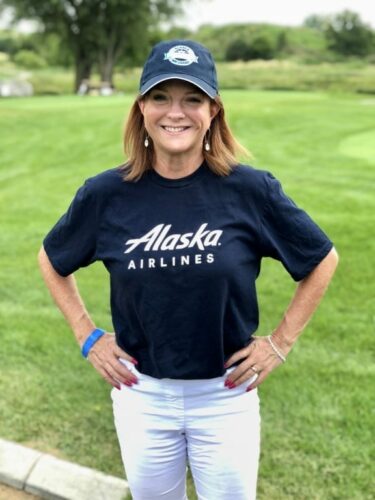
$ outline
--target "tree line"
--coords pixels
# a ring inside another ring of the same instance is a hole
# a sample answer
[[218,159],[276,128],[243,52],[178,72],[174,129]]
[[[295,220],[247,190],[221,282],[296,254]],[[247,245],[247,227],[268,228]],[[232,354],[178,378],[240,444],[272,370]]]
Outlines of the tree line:
[[268,24],[235,24],[223,26],[204,25],[194,32],[178,26],[162,30],[160,26],[167,21],[172,22],[185,0],[51,0],[42,3],[37,0],[0,0],[0,10],[11,7],[15,20],[30,19],[37,20],[40,28],[35,34],[17,35],[9,31],[0,33],[0,52],[8,53],[13,60],[21,65],[40,66],[44,64],[75,67],[75,90],[83,80],[89,80],[93,72],[99,73],[101,80],[113,85],[114,68],[128,67],[141,64],[153,44],[160,40],[168,38],[193,38],[209,47],[217,61],[245,61],[257,59],[294,58],[307,62],[338,61],[350,57],[359,57],[375,64],[375,35],[373,29],[361,20],[357,13],[347,10],[331,16],[310,15],[300,27],[285,27]]
[[77,89],[82,80],[89,79],[94,68],[98,71],[102,80],[112,84],[114,67],[123,56],[135,60],[143,53],[149,44],[149,32],[150,28],[173,17],[179,10],[182,0],[51,0],[44,2],[37,0],[0,0],[0,12],[6,8],[11,8],[14,20],[30,19],[38,21],[42,35],[41,39],[47,40],[50,35],[57,36],[60,47],[67,56],[67,60],[75,66],[75,88]]
[[367,58],[369,62],[375,62],[375,32],[370,26],[363,22],[358,14],[348,10],[329,16],[312,15],[307,17],[301,27],[288,27],[266,24],[240,24],[217,27],[209,26],[202,26],[196,34],[196,38],[206,44],[212,49],[218,60],[229,61],[262,59],[267,60],[276,58],[280,59],[295,58],[305,62],[341,61],[349,57]]

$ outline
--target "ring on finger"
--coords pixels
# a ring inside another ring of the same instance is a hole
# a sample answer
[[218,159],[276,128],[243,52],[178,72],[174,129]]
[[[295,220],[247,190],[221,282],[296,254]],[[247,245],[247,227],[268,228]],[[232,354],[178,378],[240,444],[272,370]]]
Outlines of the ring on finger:
[[256,366],[254,365],[249,368],[256,374],[258,374],[258,371],[260,370],[256,369]]

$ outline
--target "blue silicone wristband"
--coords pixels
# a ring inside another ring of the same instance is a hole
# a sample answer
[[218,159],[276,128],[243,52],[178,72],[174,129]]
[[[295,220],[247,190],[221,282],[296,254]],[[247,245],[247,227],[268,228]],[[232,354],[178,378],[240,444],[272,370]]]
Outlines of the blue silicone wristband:
[[86,359],[88,355],[90,350],[95,343],[104,335],[105,331],[101,330],[102,329],[97,328],[90,334],[84,343],[81,349],[82,354]]

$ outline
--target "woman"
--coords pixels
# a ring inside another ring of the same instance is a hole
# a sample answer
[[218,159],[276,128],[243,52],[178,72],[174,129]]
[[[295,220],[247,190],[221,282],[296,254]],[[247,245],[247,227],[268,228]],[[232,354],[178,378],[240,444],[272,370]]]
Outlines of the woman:
[[[72,328],[83,354],[111,385],[115,422],[128,482],[134,499],[185,499],[186,466],[189,462],[199,499],[210,500],[228,499],[245,500],[255,499],[259,451],[260,420],[257,388],[273,370],[283,362],[316,308],[335,270],[337,255],[331,242],[316,224],[284,194],[279,183],[270,173],[237,164],[234,153],[240,149],[225,121],[223,105],[219,97],[215,66],[208,49],[193,41],[173,40],[155,45],[144,67],[139,94],[131,110],[125,133],[125,144],[129,160],[124,166],[112,169],[87,180],[77,193],[69,209],[45,238],[39,257],[42,274],[56,302]],[[254,337],[259,322],[255,282],[260,270],[261,258],[267,256],[279,259],[298,285],[289,307],[270,336]],[[73,272],[101,259],[111,275],[111,307],[115,336],[97,328],[85,308],[76,286]]]

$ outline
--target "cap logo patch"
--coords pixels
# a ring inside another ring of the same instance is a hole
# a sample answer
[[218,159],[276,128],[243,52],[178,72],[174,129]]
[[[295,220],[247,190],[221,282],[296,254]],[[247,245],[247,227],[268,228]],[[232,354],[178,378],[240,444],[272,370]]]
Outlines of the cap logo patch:
[[198,63],[198,58],[190,47],[183,45],[179,45],[171,48],[168,52],[164,54],[164,60],[169,60],[173,64],[180,66],[187,66],[193,63]]

